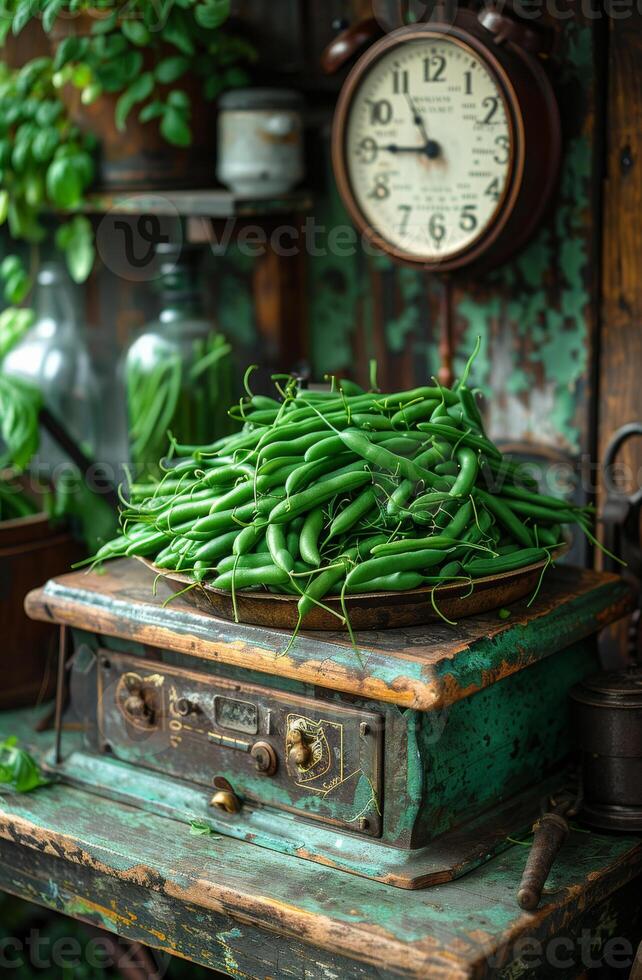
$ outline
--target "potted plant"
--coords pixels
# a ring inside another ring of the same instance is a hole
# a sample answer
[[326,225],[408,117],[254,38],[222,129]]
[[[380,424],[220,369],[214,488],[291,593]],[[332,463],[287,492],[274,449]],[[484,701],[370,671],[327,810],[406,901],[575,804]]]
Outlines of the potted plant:
[[[3,683],[0,689],[0,710],[29,703],[52,695],[54,687],[55,630],[45,624],[36,624],[27,618],[23,607],[24,595],[44,580],[67,570],[73,562],[82,556],[82,549],[66,530],[51,523],[54,510],[53,498],[46,488],[39,487],[25,476],[26,468],[38,446],[38,413],[40,400],[37,390],[0,374],[0,438],[4,447],[0,455],[0,581],[4,584],[0,591],[0,618],[3,628],[2,664]],[[7,347],[10,341],[2,325],[0,329],[0,349]]]
[[34,18],[39,16],[52,44],[54,81],[75,122],[98,137],[101,150],[99,176],[101,185],[112,188],[137,188],[210,185],[214,167],[213,103],[222,91],[247,84],[248,77],[244,65],[254,57],[253,48],[241,37],[221,29],[229,15],[230,0],[25,0],[3,0],[7,18],[0,22],[3,31],[17,34]]
[[[53,83],[53,66],[49,58],[38,58],[17,71],[0,62],[0,224],[7,223],[12,238],[37,243],[43,241],[50,230],[42,220],[47,213],[56,212],[61,220],[56,237],[57,244],[65,252],[70,272],[77,283],[88,277],[94,259],[93,236],[90,222],[85,216],[74,213],[82,204],[84,196],[94,177],[93,153],[95,145],[94,137],[84,133],[71,121]],[[5,270],[7,299],[14,303],[23,301],[29,289],[30,280],[18,264],[9,275]]]

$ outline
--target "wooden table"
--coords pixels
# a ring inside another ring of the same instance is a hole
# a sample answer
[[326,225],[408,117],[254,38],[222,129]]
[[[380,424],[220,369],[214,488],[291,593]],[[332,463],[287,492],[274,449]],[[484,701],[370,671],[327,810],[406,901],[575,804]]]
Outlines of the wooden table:
[[[0,798],[0,889],[234,976],[316,980],[403,977],[431,978],[576,976],[585,967],[603,962],[605,941],[607,960],[621,964],[632,955],[641,935],[640,884],[642,868],[642,838],[573,831],[552,873],[543,906],[534,914],[521,913],[514,898],[525,859],[526,847],[516,845],[457,881],[418,891],[400,890],[225,837],[191,835],[188,826],[64,786],[52,786],[24,795]],[[33,734],[34,712],[0,714],[0,735],[16,734],[39,753],[51,746],[52,734]]]

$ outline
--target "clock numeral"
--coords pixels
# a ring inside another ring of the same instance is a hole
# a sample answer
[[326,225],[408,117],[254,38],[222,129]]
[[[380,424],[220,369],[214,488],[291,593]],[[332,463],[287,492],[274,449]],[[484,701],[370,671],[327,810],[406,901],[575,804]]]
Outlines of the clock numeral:
[[446,58],[438,54],[431,57],[424,58],[424,80],[429,83],[445,81],[444,74],[446,63]]
[[376,161],[378,154],[378,146],[374,139],[370,137],[366,137],[360,141],[357,147],[357,156],[366,164],[371,164]]
[[486,115],[482,121],[482,125],[490,124],[499,106],[499,98],[495,96],[486,96],[482,101],[482,107],[488,110]]
[[399,229],[399,232],[401,235],[405,235],[408,229],[409,221],[412,210],[412,207],[409,205],[398,205],[398,211],[402,212],[402,216]]
[[462,231],[471,232],[475,230],[478,224],[477,217],[475,213],[477,205],[473,204],[468,204],[463,206],[460,216],[459,226]]
[[445,236],[446,232],[444,215],[440,213],[434,213],[429,220],[428,229],[429,234],[436,246],[438,248]]
[[409,92],[409,72],[406,70],[402,70],[396,67],[393,71],[393,94],[405,94]]
[[388,183],[391,176],[387,173],[383,173],[376,176],[374,187],[368,194],[368,198],[382,201],[388,198],[391,192]]
[[509,156],[509,140],[507,135],[503,134],[497,136],[495,140],[495,144],[498,148],[499,152],[494,155],[493,159],[498,164],[504,164],[508,162]]
[[465,86],[464,91],[466,95],[472,95],[472,71],[469,70],[464,72]]
[[376,101],[367,100],[370,107],[370,121],[372,125],[386,125],[390,123],[393,115],[393,108],[391,103],[385,99]]
[[499,199],[500,192],[499,179],[495,178],[488,186],[484,192],[485,196],[489,196],[496,201]]

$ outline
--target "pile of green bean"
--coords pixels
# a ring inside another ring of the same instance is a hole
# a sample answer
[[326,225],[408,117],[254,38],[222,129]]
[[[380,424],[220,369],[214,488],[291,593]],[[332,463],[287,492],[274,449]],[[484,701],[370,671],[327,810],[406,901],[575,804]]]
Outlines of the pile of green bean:
[[219,435],[231,432],[232,427],[226,409],[233,395],[233,368],[230,346],[220,334],[214,334],[210,337],[194,340],[180,347],[160,344],[154,358],[145,347],[145,356],[138,357],[136,345],[130,350],[126,363],[126,380],[131,462],[136,475],[159,476],[159,462],[166,448],[168,429],[181,440],[205,441],[215,433]]
[[449,389],[436,385],[388,394],[365,391],[352,382],[339,382],[333,390],[303,391],[292,378],[279,388],[280,399],[248,394],[237,409],[244,421],[243,430],[208,445],[174,445],[161,480],[132,485],[122,513],[123,534],[99,550],[96,561],[127,555],[151,557],[159,570],[181,571],[193,579],[236,594],[237,590],[264,589],[297,597],[300,621],[328,596],[406,590],[461,582],[549,560],[562,540],[562,525],[576,523],[592,540],[590,510],[538,493],[536,483],[487,438],[475,398],[467,383],[470,361],[461,382]]

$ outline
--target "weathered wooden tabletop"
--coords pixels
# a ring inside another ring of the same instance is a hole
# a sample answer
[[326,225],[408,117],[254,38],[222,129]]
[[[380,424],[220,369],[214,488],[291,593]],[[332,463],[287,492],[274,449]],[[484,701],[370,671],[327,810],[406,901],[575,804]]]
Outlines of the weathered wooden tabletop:
[[[630,923],[639,908],[642,839],[574,831],[551,874],[542,908],[533,914],[521,913],[514,900],[527,849],[516,845],[458,881],[420,891],[403,891],[225,837],[190,835],[190,827],[58,784],[25,795],[0,797],[0,889],[235,976],[329,980],[402,976],[440,980],[469,977],[576,976],[567,968],[574,955],[599,961],[601,942],[615,935],[630,943],[638,925]],[[51,744],[51,734],[33,736],[33,713],[0,714],[0,735],[16,734],[39,751]]]
[[154,574],[135,560],[110,561],[101,571],[75,573],[54,579],[26,597],[27,612],[35,619],[67,625],[223,663],[419,710],[441,709],[596,632],[634,609],[635,595],[621,577],[561,565],[549,572],[536,602],[530,608],[526,599],[512,605],[509,619],[502,619],[496,610],[462,620],[455,626],[444,623],[385,631],[356,633],[359,655],[352,649],[346,633],[302,633],[285,655],[290,635],[283,631],[227,622],[197,610],[181,597],[164,606],[173,591],[162,580],[153,596]]

